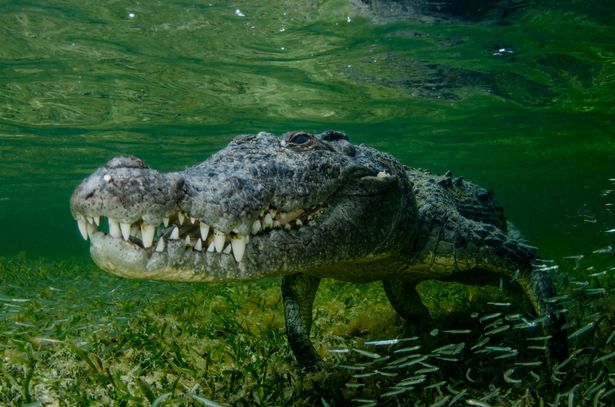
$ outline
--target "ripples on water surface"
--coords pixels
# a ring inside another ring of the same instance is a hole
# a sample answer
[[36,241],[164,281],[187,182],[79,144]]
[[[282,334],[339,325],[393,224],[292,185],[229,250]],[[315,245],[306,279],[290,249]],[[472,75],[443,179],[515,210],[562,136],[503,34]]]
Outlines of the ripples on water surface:
[[579,255],[613,245],[611,202],[615,185],[608,179],[615,177],[615,137],[613,129],[615,78],[614,18],[611,2],[513,2],[471,20],[409,13],[401,17],[374,0],[370,5],[340,1],[306,2],[276,1],[270,2],[89,2],[52,1],[37,3],[9,1],[0,3],[0,221],[0,254],[11,255],[24,250],[34,256],[60,257],[87,253],[68,211],[68,198],[76,183],[115,154],[135,154],[162,171],[181,169],[200,161],[225,145],[235,134],[265,130],[281,133],[295,128],[318,132],[330,128],[346,131],[352,139],[391,152],[408,165],[443,172],[449,169],[496,191],[508,214],[549,259]]

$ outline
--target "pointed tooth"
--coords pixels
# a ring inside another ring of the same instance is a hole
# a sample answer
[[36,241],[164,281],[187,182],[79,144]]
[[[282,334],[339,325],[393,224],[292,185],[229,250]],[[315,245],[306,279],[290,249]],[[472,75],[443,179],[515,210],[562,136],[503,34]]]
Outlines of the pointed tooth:
[[108,218],[109,226],[109,234],[114,238],[121,238],[122,236],[122,232],[121,234],[119,222],[114,219],[110,218]]
[[196,220],[194,217],[190,217],[190,223],[193,224],[197,221]]
[[267,213],[264,218],[263,221],[263,229],[267,228],[271,228],[273,225],[273,219],[270,213]]
[[96,231],[97,233],[97,227],[96,225],[92,223],[93,224],[88,223],[86,226],[87,228],[87,232],[89,237],[91,237]]
[[158,241],[158,242],[155,249],[156,252],[161,252],[164,250],[165,246],[164,238],[161,237]]
[[202,242],[201,238],[199,238],[196,243],[194,247],[194,249],[198,251],[202,251]]
[[214,241],[212,239],[212,241],[208,247],[207,250],[207,252],[212,253],[215,251]]
[[179,212],[178,213],[178,219],[180,227],[182,225],[183,225],[185,219],[184,215],[181,211]]
[[261,229],[261,223],[259,219],[255,220],[253,224],[252,223],[251,233],[253,234],[257,234]]
[[216,230],[214,230],[214,245],[216,252],[221,253],[223,250],[226,237],[224,233]]
[[222,253],[226,254],[230,254],[232,250],[231,244],[228,244],[224,249]]
[[206,240],[209,232],[210,226],[202,222],[200,224],[200,231],[201,237],[203,241],[207,241]]
[[124,240],[129,240],[130,234],[130,230],[131,224],[127,223],[120,223],[120,227],[122,236],[123,236]]
[[168,227],[169,223],[169,217],[164,217],[163,219],[163,223],[165,227]]
[[87,228],[86,224],[86,220],[82,218],[81,218],[77,220],[78,226],[80,233],[84,239],[84,240],[88,240]]
[[176,225],[172,231],[171,236],[170,235],[169,239],[174,240],[179,240],[179,230],[177,226]]
[[243,257],[243,256],[245,252],[246,242],[246,238],[243,236],[237,236],[231,240],[232,249],[235,260],[239,263]]
[[296,222],[295,222],[298,227],[301,227],[303,225],[303,221],[301,219],[297,219]]
[[94,222],[98,228],[99,225],[100,227],[100,216],[94,216],[93,218]]
[[93,219],[92,217],[88,217],[86,218],[88,223],[92,224],[93,223]]
[[141,225],[141,230],[143,246],[144,248],[148,248],[152,246],[155,232],[156,229],[154,225],[146,224],[144,221]]
[[190,236],[191,235],[186,235],[184,242],[186,246],[191,247],[192,247],[192,242]]
[[281,226],[281,223],[277,220],[276,219],[273,223],[273,227],[276,228]]

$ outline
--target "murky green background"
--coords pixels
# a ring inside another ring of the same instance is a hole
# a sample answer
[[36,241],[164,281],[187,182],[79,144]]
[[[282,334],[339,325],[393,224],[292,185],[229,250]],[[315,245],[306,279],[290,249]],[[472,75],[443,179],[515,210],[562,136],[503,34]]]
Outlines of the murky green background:
[[77,2],[73,1],[0,1],[0,254],[9,255],[25,250],[31,256],[58,257],[87,254],[87,244],[81,240],[68,206],[69,194],[82,178],[116,154],[136,154],[158,170],[177,170],[201,161],[238,134],[267,130],[280,133],[297,128],[317,132],[330,128],[346,131],[352,139],[393,153],[406,164],[439,172],[449,170],[494,189],[509,215],[541,250],[545,258],[588,252],[614,242],[603,217],[609,216],[615,170],[615,34],[611,2],[530,2],[509,16],[473,22],[419,17],[401,20],[371,16],[370,9],[339,0],[293,2],[279,0],[270,2],[130,1]]

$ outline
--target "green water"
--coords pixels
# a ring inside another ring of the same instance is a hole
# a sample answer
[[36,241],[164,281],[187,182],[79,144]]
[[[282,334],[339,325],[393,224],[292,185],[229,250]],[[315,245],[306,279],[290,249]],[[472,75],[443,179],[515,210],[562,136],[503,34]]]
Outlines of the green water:
[[[89,173],[115,155],[132,153],[160,171],[179,170],[202,161],[238,134],[264,130],[280,133],[296,129],[318,132],[328,129],[344,130],[353,142],[364,143],[392,153],[407,165],[442,172],[448,170],[494,190],[506,213],[541,251],[541,257],[567,262],[561,258],[581,254],[590,259],[593,251],[615,244],[613,205],[615,194],[615,15],[610,1],[566,2],[532,1],[506,17],[470,22],[457,19],[379,17],[349,1],[194,2],[190,1],[84,2],[68,1],[0,1],[0,255],[10,257],[25,251],[25,258],[62,259],[79,257],[86,261],[88,251],[70,214],[68,202],[73,188]],[[2,296],[26,296],[51,285],[78,292],[79,283],[93,291],[99,282],[107,291],[122,286],[124,298],[139,290],[153,290],[158,300],[166,295],[163,286],[115,282],[88,272],[93,282],[73,282],[76,273],[68,273],[69,283],[35,272],[19,277]],[[608,252],[583,265],[613,272],[613,254]],[[75,310],[67,305],[54,315]],[[133,309],[129,307],[119,313],[129,316]],[[102,305],[116,301],[103,296]],[[71,326],[61,325],[65,335]]]
[[[0,253],[9,254],[24,250],[33,255],[61,256],[86,252],[69,214],[68,199],[73,188],[87,174],[116,154],[135,154],[159,170],[177,170],[201,161],[240,133],[268,130],[279,133],[294,129],[317,131],[331,128],[346,131],[353,141],[366,143],[394,154],[408,165],[439,171],[451,170],[495,190],[509,215],[549,257],[602,245],[597,236],[576,235],[579,209],[587,205],[594,212],[596,200],[615,175],[615,138],[613,128],[615,77],[615,34],[608,8],[600,4],[580,6],[530,5],[502,23],[378,21],[344,1],[298,2],[99,2],[86,4],[64,1],[36,3],[11,1],[0,4],[0,223]],[[493,55],[502,47],[513,54]]]

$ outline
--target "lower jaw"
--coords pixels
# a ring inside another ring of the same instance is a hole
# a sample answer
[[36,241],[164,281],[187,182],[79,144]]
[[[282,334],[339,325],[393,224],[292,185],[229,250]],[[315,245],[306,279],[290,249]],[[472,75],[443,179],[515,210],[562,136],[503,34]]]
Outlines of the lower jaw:
[[94,261],[99,267],[108,272],[125,278],[193,282],[218,282],[250,279],[247,275],[245,265],[236,262],[232,254],[219,253],[197,252],[186,246],[183,241],[169,241],[165,251],[157,252],[152,249],[144,249],[128,241],[111,237],[99,231],[90,236],[91,243],[90,252]]

